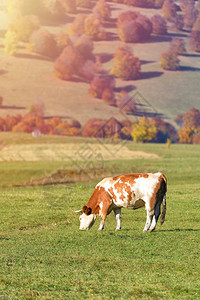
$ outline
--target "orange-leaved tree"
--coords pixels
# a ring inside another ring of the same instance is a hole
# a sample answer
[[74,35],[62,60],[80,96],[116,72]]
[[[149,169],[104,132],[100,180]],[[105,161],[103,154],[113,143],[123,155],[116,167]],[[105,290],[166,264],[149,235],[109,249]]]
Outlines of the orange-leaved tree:
[[125,46],[120,46],[117,50],[114,56],[114,59],[115,65],[111,70],[111,74],[117,77],[127,80],[134,80],[140,78],[141,74],[141,64],[139,58],[133,55],[131,50],[130,48]]

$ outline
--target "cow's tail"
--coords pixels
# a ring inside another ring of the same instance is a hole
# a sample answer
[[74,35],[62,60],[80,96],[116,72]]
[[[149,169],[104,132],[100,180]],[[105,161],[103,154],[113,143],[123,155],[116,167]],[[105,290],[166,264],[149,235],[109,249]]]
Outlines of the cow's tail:
[[162,210],[160,220],[161,225],[163,224],[165,220],[166,210],[166,199],[167,185],[167,181],[166,177],[162,174],[162,185],[163,197],[162,206]]

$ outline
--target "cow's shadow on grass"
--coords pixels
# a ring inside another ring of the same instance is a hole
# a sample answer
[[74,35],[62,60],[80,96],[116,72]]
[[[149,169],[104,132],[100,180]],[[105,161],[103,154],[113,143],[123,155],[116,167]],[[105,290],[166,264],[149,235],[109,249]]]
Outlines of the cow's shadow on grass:
[[154,231],[155,233],[157,232],[161,233],[159,232],[199,232],[200,230],[200,229],[192,229],[190,228],[186,229],[188,228],[184,229],[176,228],[177,229],[162,230],[158,230]]
[[1,241],[6,240],[11,240],[9,238],[5,237],[0,237],[0,241],[3,240]]

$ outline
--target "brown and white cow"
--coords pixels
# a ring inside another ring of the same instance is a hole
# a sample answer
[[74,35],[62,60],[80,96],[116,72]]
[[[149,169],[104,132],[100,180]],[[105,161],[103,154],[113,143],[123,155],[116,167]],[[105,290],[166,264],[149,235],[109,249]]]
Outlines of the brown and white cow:
[[95,221],[97,216],[101,216],[101,222],[98,230],[103,230],[106,217],[113,209],[117,223],[116,230],[121,230],[121,208],[125,207],[126,208],[137,209],[145,205],[147,216],[146,223],[143,232],[152,231],[155,229],[160,213],[160,207],[162,203],[161,225],[164,221],[166,212],[166,200],[167,182],[166,178],[162,173],[158,172],[159,173],[152,173],[130,174],[106,178],[97,184],[93,193],[87,205],[83,206],[83,209],[75,212],[81,212],[80,219],[80,230],[87,230],[91,228]]

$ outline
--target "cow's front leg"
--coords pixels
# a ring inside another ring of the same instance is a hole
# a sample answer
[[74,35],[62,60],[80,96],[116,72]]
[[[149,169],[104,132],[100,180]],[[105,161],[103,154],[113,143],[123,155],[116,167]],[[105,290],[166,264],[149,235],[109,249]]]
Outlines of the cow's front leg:
[[106,217],[107,216],[101,216],[101,222],[99,226],[98,230],[101,231],[104,229],[104,225]]
[[114,210],[115,217],[117,222],[117,227],[116,228],[117,232],[119,230],[121,230],[121,208]]

